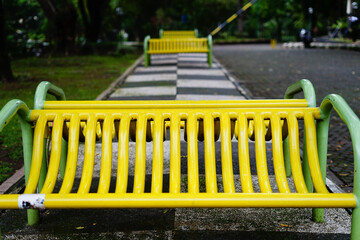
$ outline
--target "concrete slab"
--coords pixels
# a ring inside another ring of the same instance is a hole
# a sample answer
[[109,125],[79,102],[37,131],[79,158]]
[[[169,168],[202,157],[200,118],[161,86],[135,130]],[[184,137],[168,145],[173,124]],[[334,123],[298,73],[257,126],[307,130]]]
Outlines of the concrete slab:
[[177,74],[180,75],[205,75],[218,76],[222,76],[224,75],[222,71],[218,69],[205,69],[207,70],[199,69],[194,69],[188,68],[190,69],[178,69]]
[[111,96],[111,97],[128,96],[151,96],[170,95],[176,95],[176,87],[174,86],[156,86],[154,87],[143,87],[125,88],[121,88],[115,91]]
[[[176,74],[145,74],[143,75],[132,75],[127,78],[126,82],[137,82],[150,81],[154,81],[171,80],[176,80],[177,78]],[[121,89],[120,87],[119,89]]]
[[217,88],[230,89],[234,89],[234,85],[229,81],[218,83],[220,82],[205,80],[190,80],[182,79],[177,81],[177,87],[188,88]]
[[140,73],[149,72],[153,72],[170,71],[176,71],[177,69],[177,67],[175,66],[153,66],[149,65],[151,66],[144,68],[146,67],[140,67],[140,66],[136,68],[137,69],[133,72]]
[[176,97],[176,100],[243,100],[246,98],[242,96],[236,96],[218,95],[190,95],[192,94],[186,95],[179,95],[179,93]]

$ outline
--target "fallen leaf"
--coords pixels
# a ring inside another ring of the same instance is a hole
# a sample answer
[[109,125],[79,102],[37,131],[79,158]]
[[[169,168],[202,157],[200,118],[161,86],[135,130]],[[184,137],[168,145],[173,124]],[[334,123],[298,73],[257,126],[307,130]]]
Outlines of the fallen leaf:
[[290,228],[294,226],[283,224],[280,223],[281,226],[285,227],[289,227]]

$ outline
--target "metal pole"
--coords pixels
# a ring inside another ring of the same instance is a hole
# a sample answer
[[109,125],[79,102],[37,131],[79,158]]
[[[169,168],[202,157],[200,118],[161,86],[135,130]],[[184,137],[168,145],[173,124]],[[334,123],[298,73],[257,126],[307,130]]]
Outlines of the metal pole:
[[249,2],[235,13],[231,16],[224,22],[221,24],[210,33],[213,36],[217,33],[224,27],[229,23],[235,19],[241,14],[253,5],[257,0],[252,0]]

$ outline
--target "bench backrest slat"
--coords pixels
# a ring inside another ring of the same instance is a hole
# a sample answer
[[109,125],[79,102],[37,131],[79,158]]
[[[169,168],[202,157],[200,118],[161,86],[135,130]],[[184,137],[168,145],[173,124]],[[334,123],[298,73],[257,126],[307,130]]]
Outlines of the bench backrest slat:
[[284,100],[281,99],[277,100],[219,100],[195,101],[178,101],[180,100],[158,101],[45,101],[44,105],[44,109],[59,110],[64,109],[68,110],[83,109],[97,109],[101,110],[114,109],[197,109],[195,108],[204,109],[220,108],[222,109],[235,108],[305,108],[309,105],[305,99],[288,99]]
[[149,42],[149,52],[153,53],[156,52],[185,52],[204,51],[204,52],[208,51],[207,41],[209,41],[205,38],[201,38],[193,39],[182,38],[184,39],[150,39]]
[[[130,173],[129,137],[135,142],[134,193],[144,193],[146,170],[152,164],[151,193],[163,193],[163,175],[166,167],[170,177],[169,192],[178,194],[181,190],[180,168],[181,170],[180,136],[182,131],[187,142],[187,159],[188,179],[187,192],[196,194],[201,191],[199,172],[198,140],[204,141],[206,192],[217,193],[215,142],[220,136],[221,144],[221,161],[224,193],[235,193],[233,161],[239,161],[242,192],[250,193],[254,191],[251,176],[249,156],[249,138],[255,140],[255,148],[257,172],[261,192],[268,193],[275,191],[286,193],[290,192],[285,172],[282,143],[288,132],[292,170],[296,192],[307,193],[301,166],[298,127],[298,122],[304,119],[307,145],[316,146],[316,137],[315,120],[321,116],[317,108],[280,108],[281,102],[276,103],[274,108],[237,108],[228,103],[229,108],[217,108],[214,101],[212,108],[202,108],[201,104],[192,108],[185,108],[186,102],[179,103],[178,108],[162,108],[160,112],[156,105],[151,108],[141,107],[135,103],[126,105],[122,109],[119,101],[111,106],[105,102],[100,103],[94,102],[92,107],[80,109],[80,103],[76,104],[51,105],[52,102],[45,102],[45,110],[32,110],[30,119],[35,122],[34,151],[29,181],[25,193],[32,193],[36,190],[41,164],[45,133],[50,125],[52,141],[49,170],[42,193],[53,192],[59,166],[61,147],[61,136],[68,140],[68,161],[64,179],[59,192],[66,193],[73,191],[80,193],[88,193],[94,177],[98,174],[99,180],[98,193],[109,193],[112,172],[117,171],[115,193],[125,193],[128,188],[127,178]],[[308,154],[311,175],[317,192],[327,192],[320,170],[316,148],[312,147]],[[78,161],[79,138],[84,138],[85,154],[82,166],[82,175],[79,187],[74,188],[74,179]],[[268,175],[268,162],[266,141],[272,139],[274,170],[278,187],[271,186]],[[100,173],[95,173],[95,143],[97,138],[102,141]],[[164,166],[164,138],[170,139],[170,166]],[[118,157],[117,170],[112,167],[113,138],[118,139]],[[238,160],[232,159],[232,142],[238,139]],[[146,141],[153,141],[153,153],[150,159],[146,152]],[[294,100],[293,105],[302,103]],[[75,107],[65,109],[65,105]],[[109,106],[102,110],[99,106]],[[255,101],[246,105],[260,103]],[[50,111],[49,106],[55,107]],[[129,111],[130,105],[134,107]],[[184,130],[180,130],[183,124]]]
[[175,30],[170,31],[165,30],[162,34],[162,38],[196,38],[196,32],[192,30],[193,31],[184,31],[178,30],[180,31],[173,31]]

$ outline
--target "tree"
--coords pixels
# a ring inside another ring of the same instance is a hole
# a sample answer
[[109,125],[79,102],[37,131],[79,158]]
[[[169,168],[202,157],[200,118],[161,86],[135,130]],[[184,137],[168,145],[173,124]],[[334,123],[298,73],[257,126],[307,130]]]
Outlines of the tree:
[[76,9],[71,0],[38,0],[43,10],[45,15],[49,21],[52,33],[52,37],[55,39],[56,49],[59,53],[63,53],[67,54],[73,51],[75,40],[76,29],[77,17],[77,13]]
[[8,54],[6,37],[5,22],[4,12],[3,5],[2,1],[0,0],[0,76],[3,81],[7,82],[11,82],[15,81],[14,75],[13,75]]
[[90,42],[95,43],[98,39],[101,32],[102,23],[104,15],[105,8],[109,6],[109,4],[110,0],[78,0],[78,6],[82,19],[83,24],[85,29],[85,37],[88,42]]
[[[239,36],[243,35],[243,19],[244,17],[243,16],[245,15],[241,14],[238,16],[238,20],[237,24],[238,28],[238,32]],[[238,0],[238,9],[242,8],[243,6],[243,0]]]

